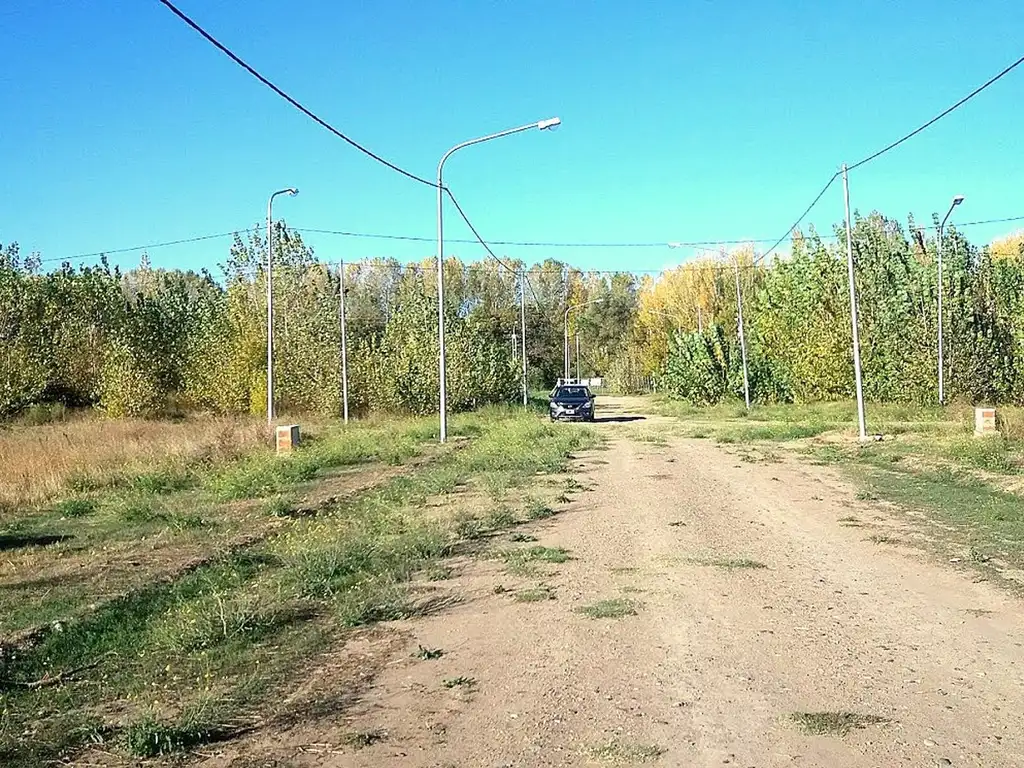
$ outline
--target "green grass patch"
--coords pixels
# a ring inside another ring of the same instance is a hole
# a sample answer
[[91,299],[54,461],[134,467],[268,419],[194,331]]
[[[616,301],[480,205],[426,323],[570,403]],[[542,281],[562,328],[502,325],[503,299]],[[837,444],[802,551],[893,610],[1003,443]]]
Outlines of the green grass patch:
[[265,505],[265,510],[267,514],[273,517],[288,517],[292,515],[295,506],[294,499],[286,495],[279,495],[269,498]]
[[501,530],[515,526],[518,521],[515,514],[512,509],[505,505],[501,505],[489,514],[487,520],[488,526],[493,530]]
[[982,438],[965,437],[955,441],[947,449],[948,455],[963,466],[1004,474],[1016,474],[1019,470],[1018,456],[1012,445],[1000,435]]
[[613,619],[636,615],[638,611],[638,604],[632,600],[621,598],[611,598],[602,600],[577,608],[575,612],[593,619]]
[[194,486],[197,481],[196,474],[183,467],[168,467],[160,470],[138,474],[127,479],[126,485],[139,492],[153,494],[167,494]]
[[527,603],[540,602],[552,600],[556,599],[555,591],[551,586],[542,584],[534,587],[518,590],[514,593],[513,598],[516,602]]
[[811,735],[824,735],[845,736],[853,730],[866,728],[870,725],[878,725],[890,722],[887,718],[875,715],[840,711],[836,712],[797,712],[790,715],[789,719],[793,722],[805,733]]
[[648,762],[657,760],[669,750],[657,745],[631,742],[612,741],[590,749],[591,757],[601,761],[616,764],[632,764]]
[[547,519],[557,514],[551,507],[536,499],[532,499],[528,501],[526,509],[526,516],[531,520]]
[[692,558],[688,561],[698,565],[721,568],[727,570],[750,569],[766,569],[768,566],[761,562],[747,558]]
[[558,564],[566,562],[571,559],[568,551],[562,548],[554,548],[536,545],[531,547],[511,549],[503,551],[498,555],[504,560],[507,572],[519,575],[530,575],[536,572],[537,563],[549,563]]
[[192,713],[187,713],[174,722],[162,722],[156,715],[150,713],[137,720],[129,721],[121,739],[126,752],[133,757],[142,758],[153,758],[184,751],[201,745],[223,740],[231,736],[232,731],[208,722],[204,722]]
[[126,523],[137,525],[166,521],[167,515],[157,508],[153,500],[147,497],[127,497],[119,500],[115,505],[115,511],[120,520]]
[[[723,443],[741,443],[761,441],[785,442],[812,438],[830,432],[849,432],[856,429],[856,405],[852,402],[764,405],[754,405],[748,412],[742,403],[728,402],[709,407],[700,407],[660,397],[653,400],[655,410],[665,415],[676,417],[684,428],[682,432],[693,437],[712,437]],[[948,433],[963,430],[966,416],[961,409],[895,404],[869,404],[870,429],[889,434],[903,434],[909,432]]]
[[78,518],[90,516],[97,510],[98,506],[96,500],[81,498],[75,498],[62,501],[54,505],[54,512],[62,517],[73,518]]
[[953,526],[968,543],[979,549],[1000,551],[1007,560],[1019,567],[1024,566],[1024,504],[1017,494],[1005,491],[970,473],[947,468],[921,469],[892,464],[883,458],[868,457],[849,470],[856,481],[864,485],[874,494],[905,509],[925,512],[929,517]]

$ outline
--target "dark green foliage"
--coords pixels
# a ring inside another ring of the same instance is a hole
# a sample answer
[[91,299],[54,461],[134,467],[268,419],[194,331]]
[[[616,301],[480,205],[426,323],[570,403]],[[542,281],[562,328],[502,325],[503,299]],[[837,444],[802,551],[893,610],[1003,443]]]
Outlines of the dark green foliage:
[[96,509],[97,505],[95,501],[88,499],[73,498],[65,500],[57,504],[54,509],[60,515],[71,518],[84,517],[92,514]]
[[[197,408],[223,413],[262,413],[266,406],[266,253],[262,234],[236,237],[220,280],[196,273],[153,269],[146,262],[125,274],[105,264],[38,274],[38,256],[22,257],[15,244],[0,248],[0,417],[24,412],[26,421],[52,419],[45,405],[97,406],[114,416],[160,416]],[[575,336],[581,338],[581,375],[603,375],[617,391],[661,391],[703,406],[744,395],[737,325],[735,273],[730,259],[683,267],[645,282],[626,272],[607,275],[585,273],[551,259],[526,270],[526,281],[494,262],[445,261],[448,405],[453,412],[518,399],[521,371],[511,334],[520,334],[520,295],[526,295],[528,385],[546,391],[563,372],[563,335],[567,329],[575,374]],[[761,263],[749,252],[739,256],[750,391],[755,403],[846,399],[854,393],[844,232],[835,242],[826,242],[814,232],[795,236],[789,257]],[[876,213],[856,218],[853,234],[865,395],[872,401],[929,402],[936,392],[936,241],[917,237],[913,219],[905,226]],[[381,258],[345,268],[351,410],[423,414],[437,412],[439,384],[435,261],[404,264]],[[972,246],[951,224],[943,235],[947,396],[973,402],[1024,402],[1024,254]],[[297,233],[278,222],[274,242],[276,396],[279,413],[340,413],[339,270],[319,262]]]
[[717,404],[729,391],[729,382],[731,350],[722,328],[717,325],[703,333],[676,334],[670,342],[669,358],[666,365],[665,384],[669,391],[680,398],[699,405]]
[[[206,274],[151,269],[145,256],[139,268],[123,274],[105,263],[76,270],[67,265],[50,274],[35,275],[38,258],[22,259],[15,244],[0,248],[0,344],[6,352],[0,364],[0,416],[11,415],[38,403],[97,406],[111,416],[154,417],[196,408],[225,413],[266,412],[266,301],[265,240],[256,232],[235,239],[220,284]],[[438,401],[437,311],[431,263],[407,265],[381,261],[347,270],[351,409],[423,414],[436,411]],[[275,238],[275,393],[279,412],[337,414],[341,409],[338,271],[317,262],[298,234],[278,222]],[[517,319],[516,280],[496,264],[465,266],[454,260],[447,264],[450,301],[446,301],[450,410],[466,410],[488,403],[514,400],[519,392],[519,369],[509,342]],[[37,408],[30,411],[31,419],[50,416]]]
[[[745,323],[752,398],[759,403],[849,399],[854,393],[849,298],[844,229],[837,226],[835,243],[826,245],[817,234],[795,238],[791,257],[760,268],[744,279]],[[855,220],[853,238],[865,398],[877,402],[933,403],[937,387],[936,357],[937,301],[936,244],[908,236],[917,226],[911,218],[906,228],[876,213]],[[996,255],[973,246],[951,225],[943,235],[946,398],[978,402],[1021,402],[1024,395],[1024,364],[1020,352],[1024,331],[1024,260],[1018,256]],[[713,404],[726,397],[742,397],[736,326],[724,324],[673,338],[662,377],[668,393],[699,405]],[[731,289],[731,276],[720,275],[717,293]]]

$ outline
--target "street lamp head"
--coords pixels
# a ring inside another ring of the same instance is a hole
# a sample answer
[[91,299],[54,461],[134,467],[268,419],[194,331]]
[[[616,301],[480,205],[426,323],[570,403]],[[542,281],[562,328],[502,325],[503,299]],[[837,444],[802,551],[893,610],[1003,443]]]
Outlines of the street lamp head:
[[957,194],[953,199],[953,206],[956,206],[960,204],[965,200],[965,196],[961,194]]
[[559,117],[555,117],[543,120],[542,120],[537,123],[537,128],[541,130],[551,129],[556,127],[560,125],[561,121]]
[[299,191],[297,188],[290,188],[286,190],[288,195],[293,196],[293,197],[297,195],[298,195]]

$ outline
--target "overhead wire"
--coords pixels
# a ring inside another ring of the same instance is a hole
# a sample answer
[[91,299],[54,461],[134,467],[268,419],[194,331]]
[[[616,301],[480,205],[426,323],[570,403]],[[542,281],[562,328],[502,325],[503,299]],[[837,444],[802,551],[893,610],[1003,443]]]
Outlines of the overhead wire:
[[791,237],[793,232],[821,199],[834,182],[839,174],[835,172],[832,176],[810,204],[798,218],[787,230],[785,234],[781,237],[766,251],[757,260],[762,261],[768,257],[780,245],[787,239]]
[[899,146],[911,138],[919,134],[969,101],[992,85],[1024,62],[1024,55],[993,77],[951,106],[925,123],[899,139],[859,161],[848,166],[847,170],[851,171],[883,155]]
[[446,187],[445,191],[452,202],[463,221],[469,228],[479,243],[491,257],[493,259],[507,270],[513,274],[519,273],[523,281],[528,285],[536,303],[541,303],[532,285],[529,280],[525,269],[521,270],[516,270],[510,266],[497,256],[489,245],[483,238],[467,216],[451,190]]
[[[750,239],[673,242],[652,241],[644,243],[597,243],[557,242],[539,243],[532,241],[488,241],[490,245],[503,245],[519,247],[576,248],[588,245],[595,248],[677,247],[686,248],[700,248],[705,246],[766,243],[782,241],[763,238],[748,238]],[[134,246],[83,253],[65,257],[56,257],[41,259],[41,263],[69,262],[118,254],[143,251],[245,234],[256,231],[260,227],[249,227],[231,231]],[[373,233],[361,233],[317,228],[291,227],[288,229],[301,233],[315,233],[357,238],[433,242],[434,238]],[[955,228],[1024,221],[1024,215],[955,223]],[[480,239],[447,239],[446,242],[465,244],[478,244]],[[838,235],[818,234],[818,238],[825,240],[837,239]],[[936,230],[937,225],[916,226],[915,229]],[[764,256],[760,256],[757,260],[763,260]]]
[[367,148],[338,129],[312,111],[264,76],[177,7],[169,0],[157,0],[163,5],[215,47],[264,85],[315,122],[365,155],[396,172],[419,183],[435,188],[438,184],[408,171]]
[[[306,107],[255,69],[168,0],[158,0],[168,9],[205,39],[260,82],[308,117],[370,158],[410,179],[436,189],[438,184],[410,172],[377,154],[345,134]],[[461,208],[448,187],[443,187],[459,211],[460,215],[492,257],[497,258],[476,231],[472,224]]]
[[204,235],[131,247],[84,253],[62,258],[50,258],[40,259],[40,263],[46,263],[67,262],[132,252],[145,251],[165,247],[192,243],[227,237],[232,237],[237,234],[252,232],[254,228],[247,228],[228,232]]
[[[1024,56],[1018,59],[954,104],[920,126],[895,141],[855,163],[847,166],[847,173],[872,161],[894,149],[925,130],[960,107],[985,90],[1024,62]],[[782,242],[791,237],[793,232],[816,205],[842,172],[836,171],[822,189],[792,226],[758,259],[763,260],[774,251]]]

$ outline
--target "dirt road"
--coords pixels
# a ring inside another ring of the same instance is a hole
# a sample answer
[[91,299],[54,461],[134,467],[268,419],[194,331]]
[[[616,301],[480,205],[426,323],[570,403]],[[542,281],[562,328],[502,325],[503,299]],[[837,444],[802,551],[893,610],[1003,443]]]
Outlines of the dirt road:
[[[577,493],[562,514],[526,529],[544,546],[567,548],[572,559],[562,564],[541,563],[538,575],[510,575],[499,560],[466,559],[450,586],[464,602],[434,616],[377,628],[350,645],[336,669],[321,670],[297,696],[309,699],[308,717],[269,731],[209,759],[210,766],[588,766],[593,765],[878,767],[883,766],[1024,766],[1023,620],[1019,600],[922,552],[867,541],[865,530],[840,524],[841,517],[887,515],[864,502],[829,469],[793,463],[746,463],[709,441],[670,439],[667,445],[639,442],[627,436],[650,420],[597,424],[610,438],[608,449],[578,457],[576,477],[590,490]],[[554,598],[520,603],[513,590],[549,586]],[[332,681],[358,667],[365,680],[358,686],[332,691]],[[412,655],[420,645],[445,651],[440,658],[425,661]],[[627,615],[595,619],[580,610],[595,612]]]

